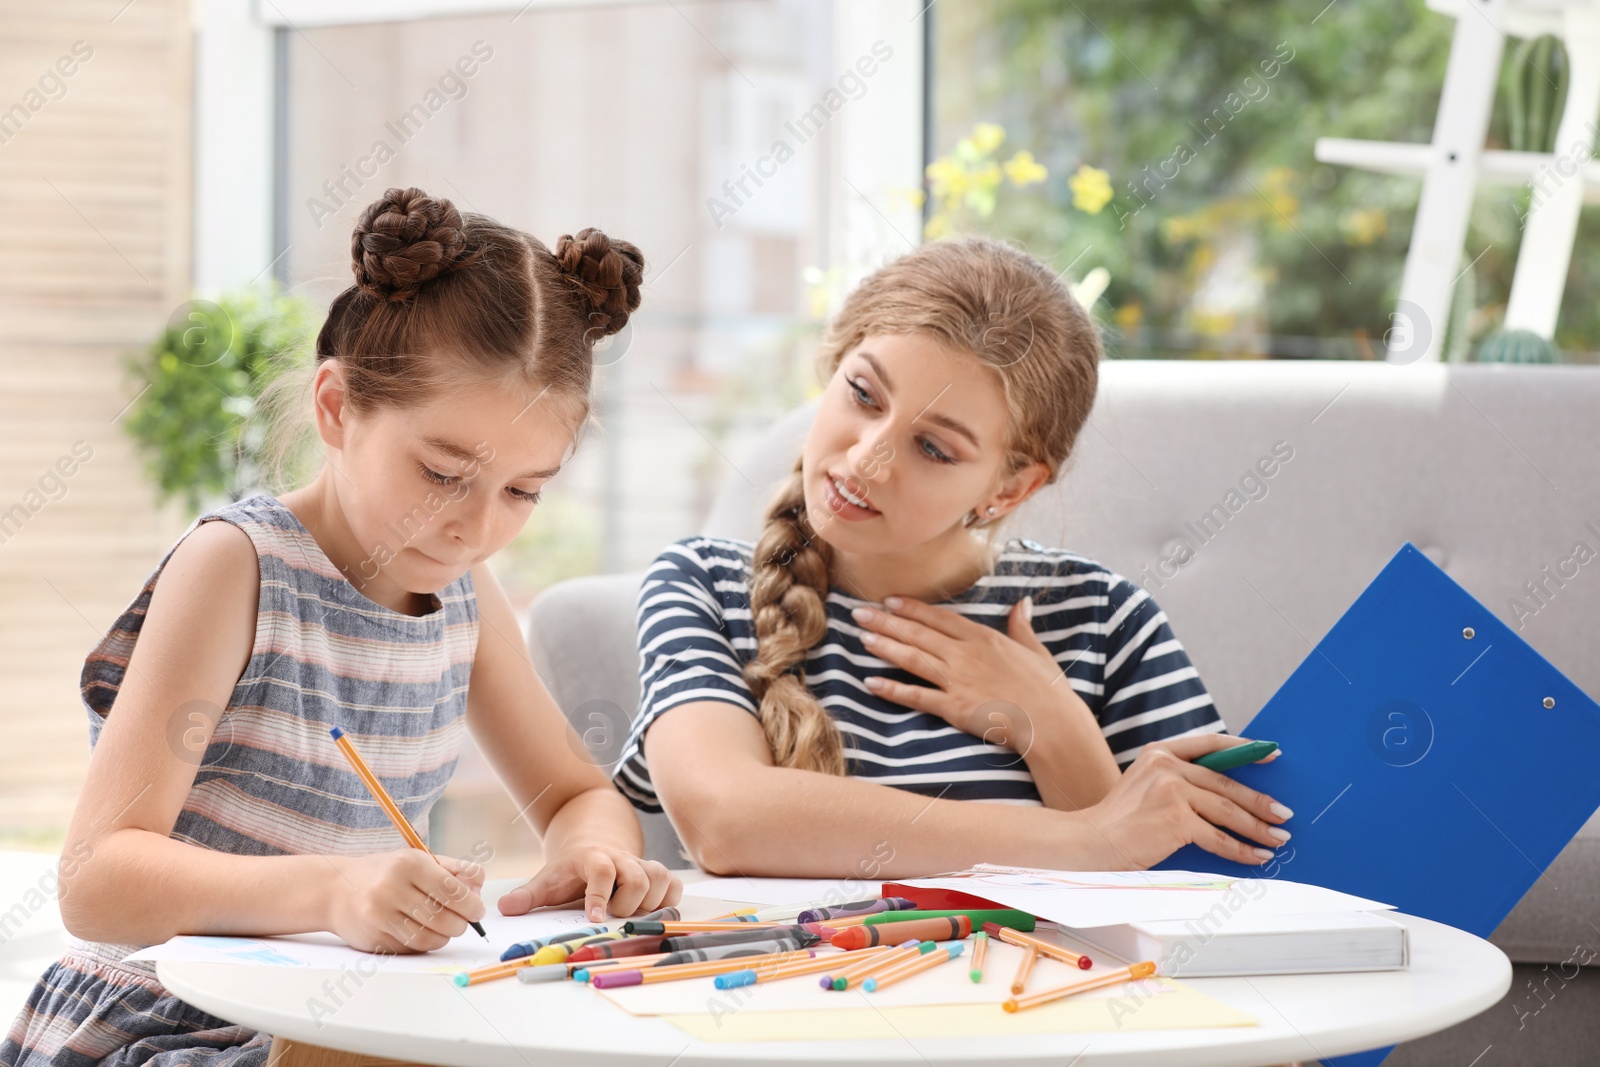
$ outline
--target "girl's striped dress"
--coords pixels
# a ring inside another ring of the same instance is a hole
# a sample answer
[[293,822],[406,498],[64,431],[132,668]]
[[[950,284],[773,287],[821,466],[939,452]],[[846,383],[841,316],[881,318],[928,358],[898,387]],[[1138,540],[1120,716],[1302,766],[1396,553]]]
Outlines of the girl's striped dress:
[[[1066,680],[1094,713],[1107,744],[1123,769],[1148,742],[1189,734],[1224,732],[1224,723],[1165,615],[1146,590],[1089,558],[1026,540],[1010,540],[989,575],[938,605],[1003,633],[1014,604],[1032,595],[1034,631],[1062,669]],[[662,811],[644,755],[643,735],[658,717],[683,704],[709,700],[731,703],[757,716],[759,709],[740,671],[757,646],[750,606],[751,542],[704,536],[683,539],[662,551],[642,582],[637,615],[642,693],[640,706],[613,780],[640,810]],[[1039,805],[1042,792],[1060,785],[1036,781],[1018,753],[959,730],[937,716],[898,705],[866,688],[865,679],[875,675],[911,684],[930,684],[867,651],[851,612],[870,603],[836,586],[826,598],[827,634],[806,656],[803,678],[844,736],[850,774],[932,797]]]
[[[273,497],[259,494],[197,517],[184,536],[206,521],[232,522],[249,536],[257,553],[260,587],[257,624],[251,656],[204,753],[170,837],[193,845],[241,855],[366,854],[402,847],[403,840],[332,741],[329,728],[341,726],[424,839],[430,811],[454,771],[478,633],[477,607],[470,572],[437,593],[427,615],[409,616],[369,601],[343,576],[289,509]],[[271,1037],[227,1022],[181,1002],[158,983],[152,963],[123,961],[140,945],[93,943],[74,938],[68,952],[43,974],[0,1047],[0,1063],[30,1067],[222,1064],[265,1065]],[[86,658],[80,685],[89,716],[91,748],[110,713],[168,551],[133,602]],[[168,735],[182,738],[181,721]]]

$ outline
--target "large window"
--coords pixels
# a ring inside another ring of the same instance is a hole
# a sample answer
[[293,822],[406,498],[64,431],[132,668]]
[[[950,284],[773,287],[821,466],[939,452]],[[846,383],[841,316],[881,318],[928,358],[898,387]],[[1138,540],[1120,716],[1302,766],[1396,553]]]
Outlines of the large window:
[[[1316,162],[1313,144],[1322,136],[1423,143],[1430,141],[1455,23],[1418,0],[1384,4],[1291,4],[1073,3],[1054,0],[941,0],[936,9],[932,108],[935,156],[949,156],[979,123],[995,123],[1006,135],[994,158],[1027,148],[1050,172],[1046,182],[1020,188],[1003,182],[991,214],[965,208],[959,224],[1013,237],[1080,277],[1100,266],[1110,274],[1098,309],[1114,356],[1126,358],[1383,358],[1383,336],[1391,326],[1421,181]],[[1455,291],[1457,352],[1501,326],[1530,196],[1524,187],[1480,183]],[[1598,218],[1584,214],[1555,339],[1567,360],[1592,362],[1600,343],[1600,262],[1582,252]],[[1556,107],[1564,74],[1528,68],[1538,56],[1525,41],[1509,41],[1487,142],[1490,149],[1514,147],[1514,78],[1536,81],[1547,109]]]
[[[920,160],[920,21],[894,17],[889,31],[829,2],[719,2],[512,6],[499,13],[409,21],[285,28],[283,167],[279,229],[288,250],[279,268],[291,287],[322,305],[349,281],[349,229],[363,207],[386,187],[413,185],[532,232],[547,243],[589,225],[641,245],[648,260],[643,307],[629,328],[598,355],[597,426],[517,542],[500,559],[500,572],[519,602],[553,580],[576,574],[643,567],[667,541],[694,531],[736,454],[774,417],[805,399],[815,338],[842,260],[870,261],[891,228],[915,235],[915,209],[888,203],[915,182]],[[851,143],[892,122],[908,129],[871,141],[875,156],[902,156],[895,188],[878,174],[884,159],[851,159]],[[841,204],[839,190],[853,187],[870,203]]]

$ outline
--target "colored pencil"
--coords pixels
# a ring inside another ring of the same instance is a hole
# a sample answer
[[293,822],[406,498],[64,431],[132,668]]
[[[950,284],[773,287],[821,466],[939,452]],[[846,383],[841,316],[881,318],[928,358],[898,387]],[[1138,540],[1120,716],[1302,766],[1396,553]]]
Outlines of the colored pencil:
[[[590,984],[596,988],[608,988],[715,976],[733,971],[750,969],[751,958],[742,957],[733,959],[684,964],[641,970],[616,969],[597,974],[591,974]],[[765,958],[775,962],[804,961],[813,957],[811,949],[775,954]]]
[[[366,764],[342,729],[336,726],[330,729],[331,736],[356,773],[385,812],[410,847],[422,851],[438,862],[437,858],[405,817],[381,783]],[[487,941],[487,934],[479,921],[469,920],[469,925]]]
[[984,931],[1010,944],[1025,948],[1032,947],[1040,954],[1086,971],[1092,967],[1092,960],[1087,956],[1081,955],[1031,935],[1016,930],[1012,928],[986,922],[982,925]]
[[1079,992],[1152,976],[1157,968],[1153,961],[1144,961],[1108,974],[1026,996],[1006,1000],[1002,1006],[1008,1012],[1020,1011],[1072,995]]
[[1027,981],[1040,954],[1034,946],[1027,946],[1022,960],[1010,988],[1013,995],[1020,995],[1024,991]]
[[934,941],[906,942],[884,953],[856,964],[847,971],[833,975],[830,985],[826,987],[838,991],[850,990],[860,987],[866,979],[890,970],[918,955],[932,951],[938,946]]
[[[829,953],[808,961],[804,960],[787,964],[752,967],[718,976],[713,980],[717,989],[728,989],[761,982],[773,981],[813,974],[839,967],[842,953]],[[875,946],[848,953],[851,958],[890,951],[890,946]]]
[[962,954],[964,943],[960,941],[954,941],[946,948],[925,953],[909,962],[890,969],[884,973],[867,978],[861,987],[870,994],[904,979],[934,968]]

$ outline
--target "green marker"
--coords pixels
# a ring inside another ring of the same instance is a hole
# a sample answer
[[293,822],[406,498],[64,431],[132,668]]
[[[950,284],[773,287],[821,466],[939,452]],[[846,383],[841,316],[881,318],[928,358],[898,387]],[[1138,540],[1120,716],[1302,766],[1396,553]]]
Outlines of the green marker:
[[872,926],[887,923],[949,917],[964,915],[970,917],[972,929],[977,932],[985,921],[1027,932],[1035,930],[1035,916],[1025,911],[1010,909],[957,908],[942,910],[914,910],[883,912],[868,916],[863,921],[862,925]]
[[1278,750],[1278,743],[1269,741],[1255,740],[1212,752],[1193,760],[1194,764],[1218,772],[1225,772],[1260,760]]

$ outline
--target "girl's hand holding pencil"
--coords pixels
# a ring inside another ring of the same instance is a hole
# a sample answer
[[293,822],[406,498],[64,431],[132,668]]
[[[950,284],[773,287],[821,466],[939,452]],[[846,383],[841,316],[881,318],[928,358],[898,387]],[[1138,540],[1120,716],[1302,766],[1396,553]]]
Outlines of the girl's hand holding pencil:
[[479,894],[485,877],[482,866],[475,863],[404,847],[387,852],[363,856],[327,856],[332,869],[329,881],[327,928],[353,947],[368,952],[417,953],[440,948],[467,932],[471,923],[481,919],[487,910]]

